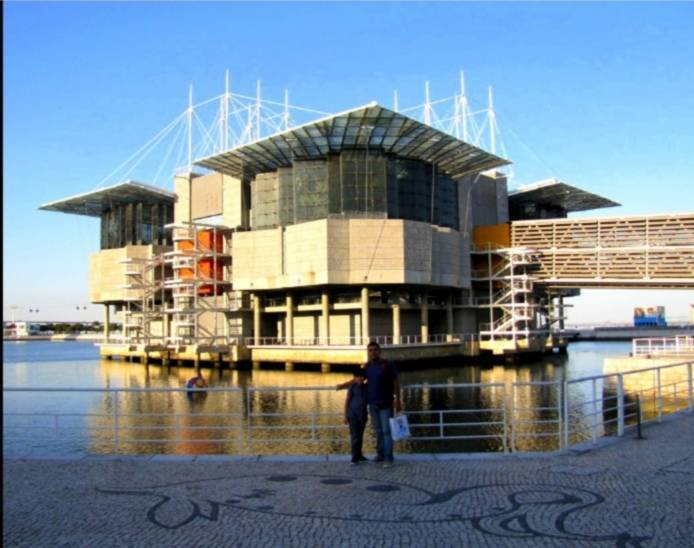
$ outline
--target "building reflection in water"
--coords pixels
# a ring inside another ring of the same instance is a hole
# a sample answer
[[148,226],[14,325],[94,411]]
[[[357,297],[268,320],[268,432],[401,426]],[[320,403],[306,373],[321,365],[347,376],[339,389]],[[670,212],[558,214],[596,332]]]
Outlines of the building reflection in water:
[[[122,392],[118,394],[120,452],[196,454],[275,454],[348,452],[348,429],[342,421],[346,391],[334,391],[334,386],[352,377],[347,371],[325,373],[310,371],[203,369],[201,373],[211,387],[241,388],[241,391],[219,392],[212,391],[189,398],[186,392]],[[555,356],[539,364],[482,366],[470,365],[413,370],[402,367],[401,385],[445,385],[439,388],[429,386],[404,388],[403,409],[412,413],[410,421],[417,435],[434,437],[440,434],[439,418],[443,412],[443,429],[446,436],[489,436],[482,439],[431,440],[398,442],[396,450],[402,452],[499,451],[504,449],[504,433],[509,440],[511,416],[507,413],[505,425],[502,409],[514,410],[515,448],[520,451],[557,449],[559,437],[560,392],[555,384],[535,386],[518,385],[512,390],[513,383],[560,381],[565,377],[565,357]],[[112,388],[184,388],[186,381],[196,373],[191,368],[104,360],[99,364],[104,386]],[[90,450],[96,452],[112,451],[115,395],[106,391],[90,413],[108,415],[90,420]],[[375,451],[370,431],[365,440],[366,451]],[[325,387],[325,390],[287,390],[296,387]],[[571,387],[575,397],[581,397],[583,388]],[[467,383],[499,386],[452,386]],[[576,421],[583,421],[578,413]]]

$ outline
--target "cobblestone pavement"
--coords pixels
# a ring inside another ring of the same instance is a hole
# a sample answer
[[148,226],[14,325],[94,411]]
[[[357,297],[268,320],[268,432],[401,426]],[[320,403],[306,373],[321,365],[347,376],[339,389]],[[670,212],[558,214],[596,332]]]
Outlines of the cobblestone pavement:
[[516,456],[496,458],[427,459],[412,455],[386,470],[374,463],[350,467],[349,462],[324,459],[304,462],[209,457],[186,461],[156,458],[4,459],[3,546],[79,546],[103,548],[113,546],[418,546],[615,546],[694,547],[694,416],[690,412],[644,429],[645,440],[635,440],[632,435],[588,451],[551,456]]

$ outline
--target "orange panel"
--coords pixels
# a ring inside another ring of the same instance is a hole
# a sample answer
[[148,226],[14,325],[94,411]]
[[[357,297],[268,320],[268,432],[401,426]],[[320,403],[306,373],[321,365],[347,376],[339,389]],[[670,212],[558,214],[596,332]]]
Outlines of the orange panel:
[[185,251],[193,250],[194,246],[193,245],[193,241],[191,240],[180,240],[175,242],[175,246],[176,250]]
[[224,269],[222,261],[218,259],[216,262],[216,273],[215,270],[215,261],[210,258],[204,258],[198,261],[198,271],[201,276],[211,278],[216,277],[217,280],[223,280]]
[[217,253],[221,253],[223,250],[223,238],[222,234],[214,232],[210,230],[211,231],[200,231],[197,237],[198,245],[200,249],[208,250],[212,250],[214,249]]
[[510,247],[510,224],[504,223],[503,224],[480,226],[473,229],[473,241],[475,246],[480,247],[486,247],[490,244],[502,247]]

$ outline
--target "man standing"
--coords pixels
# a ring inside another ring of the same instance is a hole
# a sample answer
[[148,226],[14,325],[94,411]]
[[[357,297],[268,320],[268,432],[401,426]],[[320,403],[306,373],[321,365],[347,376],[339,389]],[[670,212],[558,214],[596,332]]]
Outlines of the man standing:
[[385,469],[393,465],[393,440],[391,434],[389,419],[394,416],[394,411],[401,412],[400,388],[397,370],[393,364],[385,360],[380,360],[380,345],[375,342],[370,342],[367,347],[368,361],[365,367],[367,382],[367,397],[369,412],[377,442],[377,455],[376,462],[382,462]]

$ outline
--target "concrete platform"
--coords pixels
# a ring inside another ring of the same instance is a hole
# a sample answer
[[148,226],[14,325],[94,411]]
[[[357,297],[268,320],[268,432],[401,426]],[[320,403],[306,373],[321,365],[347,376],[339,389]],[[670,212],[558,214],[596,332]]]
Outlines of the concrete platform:
[[70,460],[4,459],[3,542],[5,546],[167,546],[437,546],[560,546],[693,546],[694,456],[694,414],[684,413],[644,429],[645,441],[631,437],[607,439],[597,447],[558,455],[492,458],[476,455],[440,460],[438,454],[397,459],[393,468],[384,469],[375,463],[352,466],[345,460],[318,458],[298,462],[281,458],[247,460],[220,455],[177,460],[128,458],[94,459],[83,456]]

